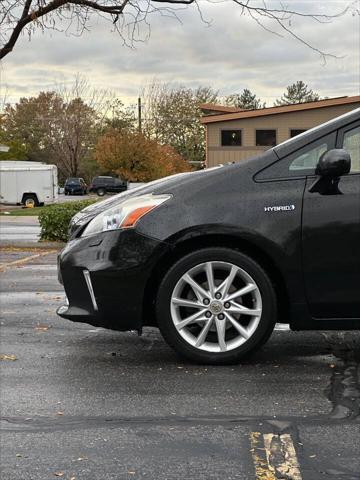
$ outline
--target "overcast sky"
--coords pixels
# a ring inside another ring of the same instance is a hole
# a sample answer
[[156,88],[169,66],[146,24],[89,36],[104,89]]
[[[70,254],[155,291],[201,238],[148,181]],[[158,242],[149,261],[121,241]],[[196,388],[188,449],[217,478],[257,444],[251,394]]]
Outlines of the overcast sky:
[[[210,4],[202,2],[202,15],[211,25],[201,20],[195,8],[188,8],[179,13],[182,23],[170,18],[153,16],[151,20],[151,38],[146,43],[138,43],[135,49],[125,47],[116,33],[111,33],[111,24],[95,17],[91,20],[90,31],[78,37],[47,31],[43,34],[39,32],[29,42],[27,37],[22,37],[11,54],[6,57],[0,65],[1,83],[1,96],[7,88],[7,100],[13,103],[21,96],[36,95],[42,90],[53,89],[59,83],[71,83],[78,72],[85,75],[94,87],[111,89],[128,104],[134,101],[144,85],[154,80],[161,82],[172,82],[190,87],[209,85],[224,95],[249,88],[271,106],[274,99],[280,96],[287,85],[301,79],[323,96],[359,95],[359,16],[349,13],[327,25],[301,19],[293,19],[291,28],[316,47],[339,58],[328,58],[325,65],[317,53],[289,37],[281,38],[262,29],[251,19],[240,15],[238,6],[230,3]],[[330,13],[337,13],[347,2],[343,0],[315,2],[308,0],[300,2],[290,1],[291,8],[296,6],[304,11],[314,10]],[[354,2],[354,8],[359,6],[359,2]]]

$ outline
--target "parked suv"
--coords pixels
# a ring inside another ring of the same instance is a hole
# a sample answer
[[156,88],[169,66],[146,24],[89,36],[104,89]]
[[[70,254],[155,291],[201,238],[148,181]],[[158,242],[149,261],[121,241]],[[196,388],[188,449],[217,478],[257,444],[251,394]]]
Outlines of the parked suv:
[[64,187],[64,191],[65,195],[74,195],[78,194],[81,195],[85,195],[87,192],[87,185],[83,179],[84,178],[76,177],[69,177],[68,179],[67,177]]
[[87,207],[73,218],[70,229],[71,240],[59,256],[59,276],[64,285],[69,304],[58,308],[58,315],[68,319],[117,330],[141,330],[145,326],[158,326],[165,340],[180,354],[200,363],[224,364],[236,362],[263,344],[269,337],[276,322],[290,324],[291,330],[347,330],[360,328],[360,108],[277,145],[256,158],[192,173],[183,173],[154,182]]
[[96,195],[103,196],[108,192],[115,193],[119,193],[127,190],[127,182],[120,179],[109,176],[97,176],[92,180],[92,184],[90,185],[89,192],[94,192],[98,194]]

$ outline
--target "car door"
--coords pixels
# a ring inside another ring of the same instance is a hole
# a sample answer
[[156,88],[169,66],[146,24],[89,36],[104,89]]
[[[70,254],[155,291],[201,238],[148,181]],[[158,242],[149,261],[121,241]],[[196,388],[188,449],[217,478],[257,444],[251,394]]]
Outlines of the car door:
[[116,192],[115,179],[113,178],[108,178],[106,181],[106,188],[107,192],[112,192],[110,193]]
[[311,188],[316,179],[315,175],[308,175],[303,201],[302,238],[304,280],[308,305],[312,317],[321,319],[350,318],[360,318],[360,157],[360,123],[356,122],[342,129],[337,132],[336,147],[347,149],[353,159],[350,174],[342,176],[339,180],[337,187],[320,192]]
[[118,192],[117,193],[121,191],[121,183],[119,179],[114,179],[114,192]]

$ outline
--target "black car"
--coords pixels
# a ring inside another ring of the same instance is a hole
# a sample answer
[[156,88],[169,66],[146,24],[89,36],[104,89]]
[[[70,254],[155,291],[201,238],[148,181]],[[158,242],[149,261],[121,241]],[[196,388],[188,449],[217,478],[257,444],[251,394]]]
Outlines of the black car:
[[70,177],[66,179],[64,187],[64,191],[65,195],[75,195],[77,194],[82,195],[86,195],[87,191],[87,186],[83,178],[77,177]]
[[159,327],[166,341],[179,353],[197,362],[219,364],[236,362],[268,340],[276,322],[289,324],[292,330],[319,329],[360,329],[360,108],[278,145],[258,157],[237,163],[192,173],[179,174],[124,193],[86,208],[74,217],[71,224],[71,239],[59,256],[59,276],[64,285],[69,304],[58,309],[58,315],[68,319],[117,330],[139,330],[148,325]]
[[89,189],[90,192],[93,192],[100,196],[104,196],[107,193],[119,193],[127,190],[127,182],[120,179],[109,176],[98,176],[93,179]]

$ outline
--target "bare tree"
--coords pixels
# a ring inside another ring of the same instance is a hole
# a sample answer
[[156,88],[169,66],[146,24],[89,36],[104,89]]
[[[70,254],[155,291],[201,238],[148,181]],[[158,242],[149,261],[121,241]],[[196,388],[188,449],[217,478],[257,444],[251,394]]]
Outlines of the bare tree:
[[[106,18],[112,22],[114,28],[120,35],[124,43],[132,45],[134,42],[147,40],[150,34],[150,17],[154,14],[178,18],[179,11],[187,6],[191,6],[199,12],[201,19],[205,22],[197,0],[0,0],[0,60],[12,51],[22,33],[31,37],[36,30],[54,29],[79,35],[90,28],[92,15],[96,14]],[[306,9],[301,11],[301,3],[292,8],[283,4],[281,0],[269,7],[265,0],[226,0],[238,7],[239,15],[247,15],[262,28],[280,36],[290,36],[314,50],[324,58],[329,55],[334,56],[321,50],[306,40],[301,34],[297,33],[292,23],[294,18],[309,19],[317,23],[328,23],[348,12],[355,14],[359,13],[358,5],[360,0],[353,1],[345,6],[342,11],[333,13],[316,13]]]
[[180,85],[165,83],[161,84],[154,82],[144,88],[142,93],[143,103],[143,114],[144,112],[143,125],[144,133],[158,142],[163,145],[169,145],[173,148],[185,159],[197,165],[204,161],[205,155],[205,133],[204,128],[200,121],[202,114],[199,104],[206,103],[216,103],[218,97],[218,93],[208,86],[201,86],[193,90]]

